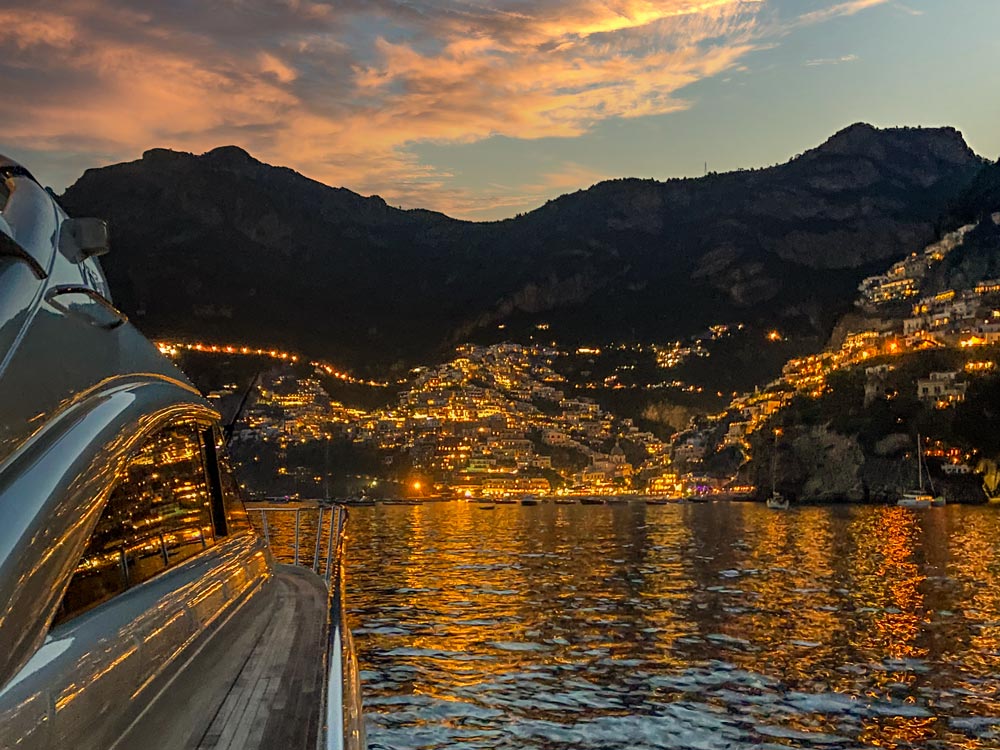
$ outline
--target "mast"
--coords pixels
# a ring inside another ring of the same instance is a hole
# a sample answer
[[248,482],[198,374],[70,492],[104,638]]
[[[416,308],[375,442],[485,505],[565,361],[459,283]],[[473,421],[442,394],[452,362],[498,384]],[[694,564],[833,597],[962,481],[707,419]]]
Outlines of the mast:
[[921,438],[918,431],[917,436],[918,478],[919,489],[922,494],[923,492],[923,484],[922,461],[922,453]]
[[777,454],[778,438],[780,434],[780,428],[776,428],[774,431],[774,447],[772,453],[771,469],[772,497],[774,497],[776,493],[776,466]]

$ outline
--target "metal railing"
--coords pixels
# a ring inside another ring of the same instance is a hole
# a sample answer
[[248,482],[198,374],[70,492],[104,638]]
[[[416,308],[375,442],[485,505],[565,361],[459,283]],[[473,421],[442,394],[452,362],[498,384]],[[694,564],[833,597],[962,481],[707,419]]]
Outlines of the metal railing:
[[[253,508],[249,513],[255,522],[259,514],[259,533],[263,536],[265,543],[280,562],[290,562],[295,565],[303,565],[303,550],[312,550],[312,565],[306,566],[322,577],[329,587],[335,565],[335,550],[339,555],[346,517],[346,510],[340,506],[318,507],[278,507]],[[284,523],[274,523],[273,516],[283,519],[294,513],[292,538],[287,540],[280,537],[290,532]],[[312,546],[307,548],[303,543],[303,537]],[[278,531],[273,544],[271,535]],[[303,525],[303,518],[311,522]],[[325,556],[321,555],[325,545]],[[326,538],[324,546],[324,531]]]
[[[320,707],[320,731],[317,743],[317,750],[364,750],[366,743],[362,710],[359,669],[350,629],[347,624],[344,597],[345,582],[344,555],[348,512],[343,506],[290,508],[280,507],[253,508],[250,512],[255,521],[259,513],[261,535],[277,560],[312,568],[313,572],[322,577],[328,588],[327,634],[322,663],[325,676]],[[312,565],[307,565],[308,551],[312,551]]]

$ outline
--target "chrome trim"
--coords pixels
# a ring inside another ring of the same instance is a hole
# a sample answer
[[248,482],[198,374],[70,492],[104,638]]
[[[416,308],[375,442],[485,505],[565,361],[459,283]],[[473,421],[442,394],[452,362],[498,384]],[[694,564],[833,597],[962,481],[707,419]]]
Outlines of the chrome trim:
[[116,308],[105,297],[95,290],[87,286],[74,284],[64,284],[53,287],[46,291],[45,296],[46,302],[64,314],[78,315],[78,312],[56,301],[57,297],[67,294],[82,294],[100,305],[116,319],[112,324],[100,324],[91,319],[87,318],[87,322],[94,326],[108,330],[112,330],[129,321],[127,316]]
[[366,742],[358,665],[351,632],[346,619],[345,600],[344,551],[348,513],[345,507],[337,507],[336,530],[334,535],[334,518],[331,512],[330,540],[337,535],[331,570],[329,557],[326,575],[330,593],[330,604],[328,616],[328,640],[323,660],[326,676],[321,705],[323,722],[318,741],[318,750],[364,750]]

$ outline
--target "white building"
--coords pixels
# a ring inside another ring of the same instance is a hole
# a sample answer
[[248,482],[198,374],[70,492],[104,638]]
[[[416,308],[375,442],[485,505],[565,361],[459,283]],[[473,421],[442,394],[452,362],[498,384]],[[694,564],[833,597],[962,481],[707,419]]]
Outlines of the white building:
[[920,378],[917,382],[917,397],[925,401],[934,401],[940,406],[960,402],[964,400],[967,387],[967,383],[957,381],[958,372],[933,372],[926,378]]

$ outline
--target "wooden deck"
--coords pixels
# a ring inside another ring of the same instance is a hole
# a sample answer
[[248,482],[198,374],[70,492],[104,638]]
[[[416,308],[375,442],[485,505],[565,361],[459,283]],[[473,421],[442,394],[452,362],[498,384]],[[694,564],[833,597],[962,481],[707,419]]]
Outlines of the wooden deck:
[[324,646],[327,593],[320,580],[308,570],[291,566],[276,566],[277,597],[267,614],[268,620],[202,738],[196,746],[199,750],[283,750],[314,749],[316,745],[323,674],[321,660]]
[[177,750],[315,750],[318,731],[328,597],[323,580],[306,568],[277,564],[273,576],[258,593],[200,647],[187,663],[171,673],[167,684],[115,746],[115,750],[149,750],[156,747]]

